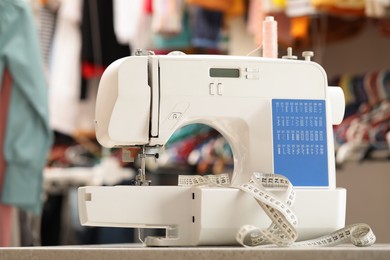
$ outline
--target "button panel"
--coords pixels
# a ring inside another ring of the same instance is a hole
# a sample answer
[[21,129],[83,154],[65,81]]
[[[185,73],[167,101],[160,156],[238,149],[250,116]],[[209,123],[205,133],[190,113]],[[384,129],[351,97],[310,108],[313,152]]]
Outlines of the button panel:
[[223,84],[222,83],[218,83],[217,85],[217,89],[218,95],[223,95],[223,91],[224,93],[223,88]]
[[255,80],[259,79],[259,75],[257,74],[247,74],[246,77],[246,79],[251,79]]
[[244,70],[247,72],[251,73],[255,72],[259,72],[259,68],[250,68],[248,67]]
[[228,86],[229,85],[231,85],[230,80],[234,80],[235,84],[240,84],[238,80],[246,80],[244,79],[251,80],[259,80],[260,78],[260,68],[256,67],[245,67],[240,69],[240,76],[235,79],[226,79],[226,82],[222,79],[220,80],[224,82],[220,82],[216,81],[208,83],[208,94],[211,96],[223,96],[225,93],[225,89],[224,83],[225,83],[229,82]]
[[209,94],[211,95],[215,95],[216,93],[216,87],[214,83],[210,83],[209,86]]
[[260,71],[259,68],[251,67],[247,67],[246,69],[245,67],[245,72],[247,72],[245,76],[246,79],[253,80],[258,80],[260,78],[259,71]]

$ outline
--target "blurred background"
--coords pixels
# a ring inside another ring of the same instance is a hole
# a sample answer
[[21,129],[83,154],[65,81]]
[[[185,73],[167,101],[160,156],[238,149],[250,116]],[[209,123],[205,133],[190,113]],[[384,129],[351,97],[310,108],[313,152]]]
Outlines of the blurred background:
[[[139,162],[123,163],[121,150],[102,148],[95,139],[94,124],[94,106],[100,77],[107,66],[117,59],[134,54],[136,49],[152,50],[157,54],[167,54],[172,51],[181,51],[188,54],[216,54],[261,56],[262,22],[266,16],[273,15],[278,23],[278,57],[285,55],[287,47],[293,47],[293,54],[302,59],[301,52],[309,50],[314,51],[313,60],[323,66],[328,76],[329,85],[339,86],[345,91],[346,111],[344,122],[334,127],[337,176],[337,186],[347,188],[347,224],[364,222],[372,226],[379,242],[390,242],[390,209],[386,206],[390,198],[390,148],[390,0],[331,1],[327,0],[49,0],[5,0],[0,5],[0,76],[1,82],[0,145],[0,246],[25,246],[121,243],[138,242],[136,232],[132,229],[85,227],[80,226],[77,209],[77,187],[88,185],[132,185]],[[234,168],[231,147],[218,131],[206,125],[194,124],[176,130],[158,160],[150,159],[147,163],[147,174],[154,185],[177,185],[177,174],[207,174],[232,173]]]

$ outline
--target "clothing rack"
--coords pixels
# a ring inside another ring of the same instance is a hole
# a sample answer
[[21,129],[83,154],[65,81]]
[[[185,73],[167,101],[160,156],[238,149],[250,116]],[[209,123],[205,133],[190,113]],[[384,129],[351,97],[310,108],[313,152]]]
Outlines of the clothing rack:
[[361,161],[372,157],[373,153],[377,151],[384,151],[384,158],[389,159],[390,134],[390,71],[384,69],[355,75],[345,74],[337,77],[331,81],[331,85],[338,85],[343,89],[346,103],[346,110],[345,117],[342,123],[334,128],[335,138],[337,151],[336,152],[336,162],[340,165],[348,160]]

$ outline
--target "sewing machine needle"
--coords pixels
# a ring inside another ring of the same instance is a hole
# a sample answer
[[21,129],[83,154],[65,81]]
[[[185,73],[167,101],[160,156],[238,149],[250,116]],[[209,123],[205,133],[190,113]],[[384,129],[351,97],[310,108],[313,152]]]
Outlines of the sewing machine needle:
[[150,185],[150,181],[147,181],[146,178],[146,158],[147,154],[145,152],[145,147],[142,147],[141,151],[138,155],[138,156],[140,160],[140,167],[138,170],[138,174],[136,178],[137,182],[137,185],[143,186],[146,185],[146,186]]

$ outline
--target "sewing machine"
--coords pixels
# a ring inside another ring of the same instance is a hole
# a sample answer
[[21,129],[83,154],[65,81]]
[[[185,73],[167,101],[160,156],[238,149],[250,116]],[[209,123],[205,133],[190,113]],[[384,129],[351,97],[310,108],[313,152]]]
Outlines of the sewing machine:
[[165,229],[165,237],[147,237],[145,243],[152,246],[236,245],[235,236],[241,225],[250,224],[265,228],[270,225],[270,220],[252,197],[234,188],[159,186],[152,186],[145,178],[145,157],[157,154],[175,131],[183,126],[194,123],[206,124],[218,130],[227,140],[233,151],[234,167],[232,187],[248,182],[253,172],[279,173],[288,177],[296,189],[296,199],[293,208],[299,219],[298,228],[299,240],[317,237],[344,227],[346,206],[346,189],[336,188],[333,137],[332,125],[341,123],[344,112],[344,95],[339,87],[328,87],[326,72],[306,55],[305,60],[281,59],[209,55],[187,55],[176,51],[170,55],[155,55],[146,53],[117,60],[106,69],[100,82],[96,106],[96,137],[104,147],[139,147],[141,166],[137,180],[137,186],[83,187],[79,188],[79,214],[82,225]]

